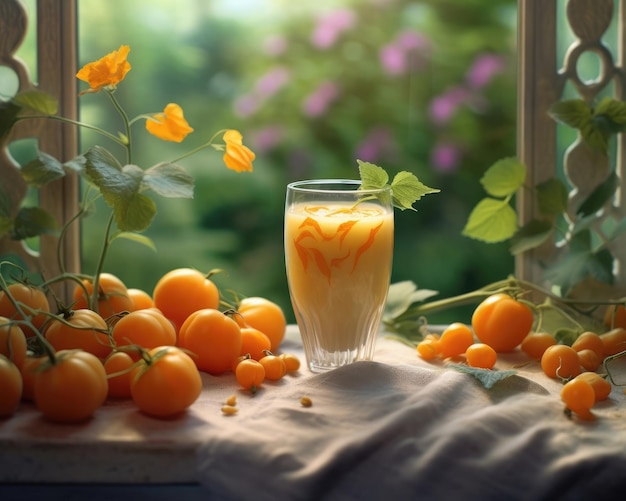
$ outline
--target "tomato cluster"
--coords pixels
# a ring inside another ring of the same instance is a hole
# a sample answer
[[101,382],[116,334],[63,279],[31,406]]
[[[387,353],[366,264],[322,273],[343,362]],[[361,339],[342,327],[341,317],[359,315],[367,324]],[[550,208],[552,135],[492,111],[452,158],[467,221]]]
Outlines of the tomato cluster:
[[600,334],[588,331],[579,335],[571,345],[563,344],[551,333],[532,330],[534,323],[534,313],[531,305],[506,294],[497,293],[485,298],[473,311],[471,326],[458,322],[448,325],[440,335],[429,333],[416,345],[418,355],[425,360],[438,360],[449,359],[463,362],[472,367],[484,369],[494,369],[500,353],[511,352],[519,349],[531,359],[538,361],[544,374],[548,377],[558,379],[565,384],[560,395],[568,410],[575,413],[582,419],[593,419],[592,407],[598,401],[607,399],[612,389],[610,382],[597,372],[606,358],[626,350],[626,319],[626,312],[622,318],[621,309],[614,309],[605,320],[610,330]]
[[[298,370],[301,362],[295,356],[286,354],[274,355],[271,350],[278,350],[286,330],[286,320],[281,308],[270,300],[260,297],[243,299],[235,307],[221,308],[219,290],[210,277],[188,267],[169,271],[159,279],[152,293],[127,287],[117,276],[106,273],[100,274],[96,283],[84,278],[75,288],[72,308],[63,308],[59,314],[52,314],[45,291],[37,287],[20,283],[4,284],[0,293],[0,417],[14,414],[21,400],[31,401],[50,420],[60,422],[78,422],[89,418],[107,399],[131,399],[142,412],[155,417],[167,417],[183,412],[195,402],[202,390],[202,371],[215,376],[231,371],[242,388],[255,392],[265,380],[278,380],[288,372]],[[29,344],[41,351],[36,355],[29,350]]]

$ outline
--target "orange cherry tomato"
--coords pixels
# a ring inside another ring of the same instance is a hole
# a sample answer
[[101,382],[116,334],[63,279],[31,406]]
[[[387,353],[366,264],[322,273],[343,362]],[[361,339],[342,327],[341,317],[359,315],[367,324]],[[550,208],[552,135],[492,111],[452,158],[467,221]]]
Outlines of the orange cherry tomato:
[[72,423],[83,421],[91,417],[94,413],[105,401],[108,390],[108,385],[105,371],[101,361],[94,355],[82,350],[61,350],[56,353],[54,363],[44,362],[34,376],[34,402],[37,408],[51,421]]
[[607,399],[611,393],[612,387],[610,382],[596,372],[582,372],[576,379],[583,379],[590,383],[595,392],[596,401],[602,401]]
[[271,349],[271,342],[267,336],[259,330],[252,327],[242,327],[240,328],[242,340],[242,344],[240,352],[241,355],[250,354],[252,359],[259,360],[265,356],[264,351]]
[[9,416],[15,413],[21,400],[23,383],[19,368],[10,360],[5,356],[0,354],[0,418]]
[[148,353],[148,361],[143,357],[132,373],[130,390],[133,401],[142,412],[155,417],[166,418],[182,413],[192,405],[200,395],[202,390],[202,379],[192,358],[179,348],[170,346],[152,348]]
[[609,329],[620,328],[626,328],[626,307],[623,305],[609,305],[605,312],[604,319],[604,323]]
[[13,324],[5,317],[0,317],[0,354],[5,356],[19,367],[21,367],[26,357],[27,351],[27,343],[25,334],[17,324]]
[[439,338],[438,343],[441,357],[445,359],[463,354],[474,342],[473,334],[470,328],[465,324],[458,322],[454,322],[446,327]]
[[216,375],[230,370],[235,359],[241,355],[242,337],[239,325],[231,318],[219,310],[209,308],[193,312],[182,325],[179,332],[177,345],[193,353],[193,359],[199,370]]
[[[49,302],[43,290],[34,286],[17,283],[13,283],[7,287],[8,291],[11,296],[22,308],[27,316],[32,314],[31,322],[40,332],[43,325],[48,318],[46,314],[50,312]],[[4,291],[0,291],[0,316],[15,320],[23,320],[22,315],[18,313],[13,303]],[[26,337],[30,337],[35,336],[35,332],[27,325],[21,324],[19,325]]]
[[101,359],[106,358],[111,352],[112,348],[108,333],[108,325],[101,315],[89,309],[71,310],[63,321],[58,318],[49,323],[45,331],[45,337],[55,350],[81,349],[90,353]]
[[[105,319],[126,311],[130,311],[134,308],[132,300],[128,295],[128,291],[126,285],[115,275],[108,273],[101,273],[99,276],[99,289],[97,305],[97,309],[93,308]],[[82,287],[77,286],[74,292],[74,309],[85,309],[89,307],[89,302]],[[93,281],[89,280],[83,280],[83,283],[89,295],[89,300],[93,292]]]
[[547,348],[541,358],[541,365],[542,369],[547,376],[553,378],[569,379],[575,377],[581,373],[581,367],[578,354],[574,349],[566,345],[557,344]]
[[[112,336],[116,346],[135,345],[148,349],[160,346],[169,345],[173,346],[176,345],[177,337],[175,329],[172,323],[158,310],[154,308],[148,308],[131,312],[118,320],[115,324],[112,330]],[[140,358],[138,353],[131,358],[136,360]]]
[[626,350],[626,329],[618,327],[600,335],[601,340],[603,344],[603,353],[605,357],[617,354],[625,350]]
[[596,400],[595,393],[591,384],[587,381],[576,377],[565,384],[561,391],[561,398],[566,405],[568,409],[577,414],[581,418],[585,420],[591,420],[596,419],[591,410]]
[[237,365],[235,374],[238,383],[245,389],[250,390],[253,394],[257,392],[259,388],[265,380],[265,368],[260,362],[253,359],[245,359]]
[[471,367],[487,369],[492,369],[497,361],[497,352],[491,347],[483,343],[475,343],[468,347],[465,353],[468,365]]
[[589,349],[595,352],[600,358],[604,359],[604,345],[601,338],[599,334],[591,331],[587,331],[582,333],[576,338],[572,344],[572,348],[578,351]]
[[288,353],[284,353],[279,355],[285,364],[287,372],[294,372],[299,370],[301,365],[300,359],[294,354]]
[[497,352],[508,352],[514,350],[524,339],[529,333],[533,325],[534,317],[531,307],[506,294],[501,293],[490,296],[481,302],[473,312],[471,323],[475,334],[479,341],[490,346]]
[[131,373],[135,360],[131,357],[129,353],[121,351],[111,353],[104,362],[104,368],[107,375],[108,383],[108,398],[125,399],[131,397]]
[[217,309],[219,305],[219,291],[216,285],[200,271],[188,268],[179,268],[168,272],[159,279],[153,291],[153,303],[169,319],[174,322],[176,329],[180,328],[189,315],[196,311],[209,308]]
[[150,308],[154,308],[154,302],[150,294],[142,289],[134,288],[130,288],[127,290],[127,294],[132,301],[133,307],[133,311],[138,310]]
[[235,318],[240,325],[253,327],[264,333],[270,340],[271,344],[270,351],[277,351],[285,335],[287,323],[283,310],[279,305],[265,298],[259,297],[249,297],[241,300],[237,309],[238,313],[242,316],[236,315]]
[[31,354],[28,354],[23,364],[20,369],[23,383],[22,394],[22,399],[26,401],[32,401],[34,397],[34,383],[35,375],[40,365],[48,361],[48,357],[44,356],[35,356]]
[[265,378],[269,380],[275,381],[281,379],[287,373],[287,369],[285,364],[283,360],[278,356],[274,355],[270,352],[266,350],[266,355],[259,359],[259,361],[265,370]]
[[531,332],[522,340],[520,347],[528,356],[536,360],[540,360],[543,354],[548,347],[557,344],[557,339],[551,334],[547,332]]

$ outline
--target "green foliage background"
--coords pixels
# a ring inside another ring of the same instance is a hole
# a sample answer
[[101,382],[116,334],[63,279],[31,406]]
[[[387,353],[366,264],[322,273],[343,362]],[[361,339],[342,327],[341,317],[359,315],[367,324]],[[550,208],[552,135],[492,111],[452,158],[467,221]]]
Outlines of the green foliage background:
[[[286,183],[302,177],[358,177],[356,151],[373,130],[385,128],[391,140],[372,161],[393,173],[407,169],[441,193],[420,200],[417,213],[397,212],[393,281],[412,280],[421,287],[438,290],[444,296],[461,293],[502,278],[514,270],[506,244],[486,245],[460,235],[472,207],[484,195],[478,178],[497,159],[515,154],[515,0],[344,0],[301,2],[278,0],[200,1],[132,0],[79,0],[79,66],[126,44],[132,48],[129,58],[133,68],[116,92],[129,115],[161,111],[168,102],[180,103],[194,131],[181,145],[160,142],[138,127],[135,131],[137,163],[143,167],[174,158],[207,140],[219,128],[237,128],[257,154],[254,174],[239,174],[225,170],[219,153],[207,151],[181,162],[197,180],[194,200],[157,200],[159,212],[147,235],[155,241],[158,253],[132,242],[115,241],[104,269],[121,277],[127,285],[151,291],[160,275],[175,267],[226,270],[214,279],[225,293],[230,288],[245,296],[263,295],[279,303],[293,322],[284,269],[282,218]],[[428,114],[432,101],[454,87],[468,90],[467,74],[477,56],[495,54],[505,63],[502,71],[457,107],[447,122],[435,125]],[[428,41],[428,49],[411,53],[414,66],[395,76],[385,71],[380,62],[380,50],[408,29]],[[83,222],[83,261],[85,273],[94,270],[108,211],[104,205]],[[261,78],[277,66],[288,73],[286,84],[259,102],[256,112],[246,117],[236,113],[238,98],[255,93]],[[317,48],[310,40],[321,16],[342,9],[351,13],[353,22],[328,48]],[[120,126],[104,95],[81,96],[81,119],[115,130]],[[303,102],[326,80],[336,83],[341,91],[320,116],[310,117],[303,112]],[[454,145],[460,157],[457,167],[438,169],[431,159],[435,146],[443,141]],[[272,147],[259,148],[262,131],[280,131]],[[95,143],[113,147],[86,131],[81,133],[83,149]],[[283,51],[271,56],[266,49],[268,40],[282,41]],[[454,318],[434,318],[430,321],[448,321]]]

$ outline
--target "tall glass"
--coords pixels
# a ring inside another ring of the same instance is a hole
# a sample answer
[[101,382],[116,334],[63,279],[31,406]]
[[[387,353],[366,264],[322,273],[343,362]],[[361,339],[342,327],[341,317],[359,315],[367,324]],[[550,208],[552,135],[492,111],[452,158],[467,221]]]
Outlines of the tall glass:
[[319,372],[342,366],[358,360],[372,360],[390,282],[394,234],[394,224],[391,188],[360,190],[360,181],[346,180],[311,180],[291,183],[287,187],[285,214],[285,258],[290,297],[301,336],[308,365],[311,371]]

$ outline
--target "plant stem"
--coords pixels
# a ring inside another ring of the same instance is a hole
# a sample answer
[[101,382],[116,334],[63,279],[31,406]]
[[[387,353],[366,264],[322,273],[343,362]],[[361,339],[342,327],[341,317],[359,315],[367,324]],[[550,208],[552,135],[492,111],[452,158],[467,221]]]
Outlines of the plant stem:
[[221,134],[227,131],[227,129],[222,129],[213,134],[213,135],[208,141],[182,155],[171,161],[171,163],[175,163],[188,157],[193,155],[198,152],[208,147],[213,145],[213,141]]
[[106,255],[108,251],[110,234],[114,219],[114,213],[111,213],[108,220],[101,254],[96,268],[93,283],[93,288],[90,307],[97,313],[99,313],[98,308],[99,284],[99,277],[103,268]]
[[126,138],[126,142],[117,140],[126,147],[127,155],[127,163],[130,164],[132,163],[132,150],[131,131],[130,122],[128,116],[115,97],[113,91],[105,90],[122,119],[124,124]]

